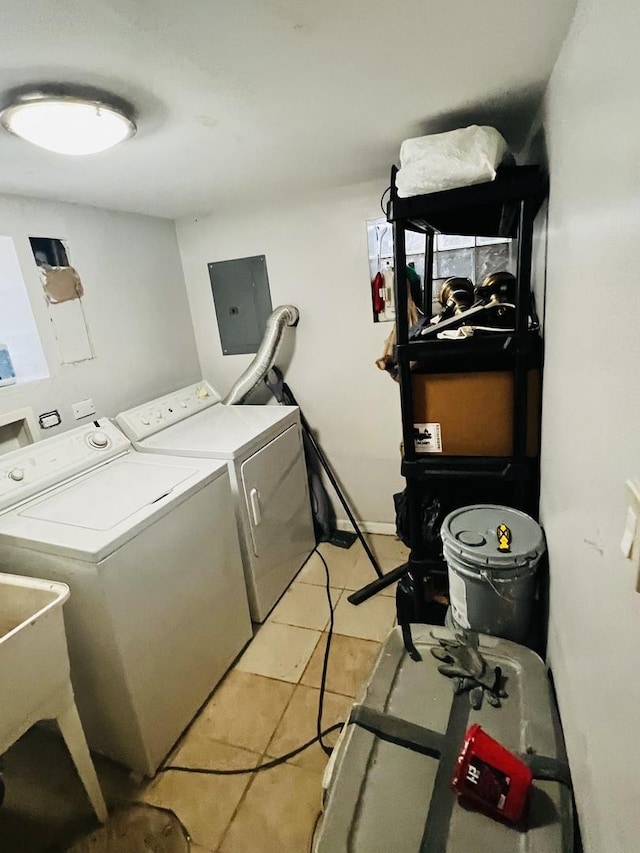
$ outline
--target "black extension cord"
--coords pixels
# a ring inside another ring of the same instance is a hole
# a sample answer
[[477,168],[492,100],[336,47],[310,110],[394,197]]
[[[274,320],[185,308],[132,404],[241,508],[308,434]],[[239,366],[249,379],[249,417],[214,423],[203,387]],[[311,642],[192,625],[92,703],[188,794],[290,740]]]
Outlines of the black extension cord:
[[328,565],[317,547],[313,550],[320,558],[324,566],[326,578],[326,591],[330,614],[330,623],[324,655],[323,666],[321,678],[316,727],[316,736],[290,752],[251,768],[227,769],[196,768],[178,765],[166,765],[158,769],[157,774],[173,770],[182,772],[226,776],[249,774],[271,769],[284,763],[307,749],[317,742],[321,745],[324,752],[330,757],[332,748],[324,743],[323,738],[333,732],[343,728],[344,722],[337,723],[324,730],[321,729],[329,656],[334,627],[334,610],[331,598],[330,577]]
[[326,755],[330,756],[332,752],[332,748],[326,745],[323,741],[323,736],[328,733],[321,730],[326,683],[330,650],[334,627],[334,612],[333,603],[331,598],[330,577],[328,566],[324,558],[316,546],[314,550],[320,558],[324,566],[326,582],[325,586],[330,614],[330,623],[324,655],[319,697],[316,730],[316,738]]
[[387,194],[391,191],[391,185],[384,190],[384,191],[380,199],[380,205],[382,212],[386,219],[387,215],[387,211],[384,205],[384,199]]

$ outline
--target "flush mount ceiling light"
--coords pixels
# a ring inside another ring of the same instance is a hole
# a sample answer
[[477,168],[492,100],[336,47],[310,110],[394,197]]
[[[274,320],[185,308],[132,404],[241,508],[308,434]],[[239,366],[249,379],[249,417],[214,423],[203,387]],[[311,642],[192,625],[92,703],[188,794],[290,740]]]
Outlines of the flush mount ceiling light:
[[132,111],[127,104],[111,98],[106,99],[73,94],[38,91],[15,96],[0,110],[0,121],[6,130],[44,149],[66,155],[84,155],[102,152],[133,136],[137,130],[131,115]]

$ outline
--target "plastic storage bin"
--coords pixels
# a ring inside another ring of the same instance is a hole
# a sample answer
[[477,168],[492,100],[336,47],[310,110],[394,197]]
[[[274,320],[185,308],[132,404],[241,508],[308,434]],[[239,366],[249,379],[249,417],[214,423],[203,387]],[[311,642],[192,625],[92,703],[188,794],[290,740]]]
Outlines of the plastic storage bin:
[[502,667],[508,695],[497,709],[484,702],[479,710],[472,710],[466,693],[454,698],[450,679],[440,674],[429,648],[439,645],[436,637],[454,637],[447,628],[414,625],[414,640],[423,660],[414,663],[406,653],[399,627],[390,633],[359,702],[361,706],[440,733],[443,749],[438,758],[386,741],[357,724],[346,725],[325,773],[324,810],[313,842],[314,853],[488,853],[571,853],[573,849],[573,816],[571,789],[561,782],[533,780],[525,820],[517,829],[461,804],[451,786],[457,760],[469,725],[476,723],[509,750],[522,756],[529,752],[552,759],[565,760],[563,741],[544,664],[533,651],[503,639],[480,635],[480,651],[490,665]]

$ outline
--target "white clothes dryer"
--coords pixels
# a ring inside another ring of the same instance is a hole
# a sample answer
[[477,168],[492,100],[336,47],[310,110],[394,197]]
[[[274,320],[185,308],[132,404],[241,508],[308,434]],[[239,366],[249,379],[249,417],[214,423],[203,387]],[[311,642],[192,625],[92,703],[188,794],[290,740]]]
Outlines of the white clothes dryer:
[[221,404],[219,394],[208,382],[202,381],[118,415],[116,421],[139,451],[169,454],[186,457],[213,458],[227,461],[235,499],[235,509],[251,615],[254,622],[262,622],[291,582],[314,548],[315,542],[298,406],[228,406]]
[[234,519],[233,502],[226,465],[214,461],[135,453],[125,436],[109,420],[101,420],[0,456],[0,569],[15,574],[66,582],[72,591],[64,613],[75,697],[90,747],[146,775],[152,775],[251,636],[252,631]]

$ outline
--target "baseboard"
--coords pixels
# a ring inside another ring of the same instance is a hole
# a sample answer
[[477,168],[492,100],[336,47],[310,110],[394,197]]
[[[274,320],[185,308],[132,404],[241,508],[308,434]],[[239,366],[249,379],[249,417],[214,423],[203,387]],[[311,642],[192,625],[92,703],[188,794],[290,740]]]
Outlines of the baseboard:
[[[390,535],[396,536],[396,527],[394,523],[390,522],[376,522],[358,521],[359,528],[363,533]],[[338,519],[336,522],[336,529],[343,531],[353,531],[353,525],[347,520]]]

